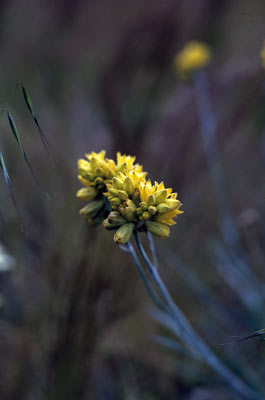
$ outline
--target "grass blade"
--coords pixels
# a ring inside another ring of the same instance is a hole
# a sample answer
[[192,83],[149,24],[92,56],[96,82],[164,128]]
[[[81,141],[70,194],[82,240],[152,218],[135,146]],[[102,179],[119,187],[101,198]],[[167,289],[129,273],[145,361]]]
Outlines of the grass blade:
[[47,152],[51,151],[51,146],[49,142],[47,137],[41,128],[38,120],[36,114],[33,104],[28,92],[22,82],[20,82],[24,99],[26,103],[28,109],[38,129],[42,142],[44,147]]
[[15,122],[12,116],[9,112],[8,109],[6,109],[8,120],[13,134],[16,140],[19,145],[22,152],[24,152],[24,151],[21,140],[20,141],[20,136],[19,136]]
[[254,332],[255,333],[250,334],[247,336],[243,338],[238,340],[238,342],[244,341],[250,339],[256,339],[265,340],[265,330],[264,328],[259,330]]
[[18,215],[20,221],[20,225],[22,232],[26,233],[24,226],[24,224],[20,213],[19,208],[15,199],[13,192],[11,183],[8,172],[6,166],[3,156],[2,152],[0,150],[0,165],[4,175],[5,181],[9,189],[10,195],[14,206]]
[[11,182],[8,174],[4,159],[1,151],[0,153],[0,165],[2,169],[6,183],[8,186],[11,191],[12,189]]
[[17,129],[16,124],[12,116],[8,110],[9,109],[6,109],[8,120],[13,134],[19,146],[24,159],[31,173],[36,184],[44,195],[50,200],[50,197],[47,192],[44,191],[41,186],[33,168],[23,147],[21,139]]

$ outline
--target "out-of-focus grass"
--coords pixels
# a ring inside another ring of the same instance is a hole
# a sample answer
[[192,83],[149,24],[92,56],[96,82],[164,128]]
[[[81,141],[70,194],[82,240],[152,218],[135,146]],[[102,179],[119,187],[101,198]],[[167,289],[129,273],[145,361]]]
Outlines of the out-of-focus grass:
[[[11,135],[7,120],[1,117],[1,147],[12,182],[14,194],[29,235],[21,234],[17,213],[10,200],[8,189],[1,177],[1,212],[6,223],[1,225],[0,240],[16,261],[16,270],[0,274],[0,350],[1,399],[94,399],[200,398],[199,386],[217,398],[230,398],[216,376],[204,366],[196,363],[187,355],[170,352],[153,341],[152,334],[169,335],[145,312],[149,301],[128,259],[112,241],[112,235],[102,229],[92,229],[78,216],[79,202],[74,198],[77,187],[76,160],[86,152],[106,148],[111,156],[118,150],[135,154],[153,179],[164,181],[178,191],[185,213],[179,220],[166,244],[189,269],[197,282],[184,276],[173,256],[169,258],[177,273],[169,268],[169,261],[160,254],[160,273],[168,284],[175,300],[205,339],[231,368],[244,378],[247,374],[251,381],[264,381],[264,342],[249,341],[227,346],[219,345],[231,341],[230,336],[242,337],[264,326],[262,311],[250,312],[240,298],[217,271],[217,261],[213,243],[223,246],[217,225],[218,210],[214,200],[201,144],[193,91],[191,85],[178,82],[172,69],[172,58],[186,41],[195,38],[207,38],[213,47],[213,62],[209,70],[209,86],[218,123],[217,138],[226,179],[225,187],[231,203],[231,211],[238,228],[243,247],[255,275],[264,283],[264,123],[264,76],[259,61],[259,51],[263,41],[263,27],[264,5],[262,1],[253,3],[224,2],[221,6],[212,1],[181,1],[177,7],[174,1],[137,2],[130,6],[122,1],[89,3],[78,1],[72,3],[32,1],[26,6],[15,0],[1,5],[1,104],[8,107],[18,126],[21,139],[40,182],[51,196],[51,201],[44,198],[34,183]],[[39,135],[21,97],[16,94],[5,104],[18,79],[23,80],[33,100],[41,124],[51,143],[56,156],[55,164],[43,148]],[[219,268],[228,263],[223,259],[219,259]]]

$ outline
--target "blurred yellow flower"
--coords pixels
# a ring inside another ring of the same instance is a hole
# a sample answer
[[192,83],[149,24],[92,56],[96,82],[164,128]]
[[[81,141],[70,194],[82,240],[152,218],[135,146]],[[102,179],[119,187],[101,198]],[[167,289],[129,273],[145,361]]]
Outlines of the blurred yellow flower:
[[211,52],[209,47],[205,43],[197,41],[191,41],[177,54],[174,60],[175,67],[176,67],[179,75],[182,79],[186,79],[190,77],[193,72],[206,66],[209,64],[211,57]]
[[264,44],[261,50],[260,55],[263,67],[265,68],[265,42],[264,40]]

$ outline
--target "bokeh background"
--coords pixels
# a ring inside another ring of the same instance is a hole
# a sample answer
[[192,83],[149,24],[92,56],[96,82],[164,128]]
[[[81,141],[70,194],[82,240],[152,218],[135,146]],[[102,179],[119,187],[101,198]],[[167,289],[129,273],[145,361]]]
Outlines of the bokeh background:
[[[182,399],[187,400],[227,399],[233,398],[221,378],[202,363],[195,362],[189,354],[158,343],[157,336],[172,339],[173,335],[150,316],[150,301],[127,255],[113,242],[112,233],[89,225],[77,215],[81,204],[74,196],[79,186],[77,179],[77,161],[85,152],[105,150],[110,158],[118,151],[135,155],[153,180],[161,180],[178,192],[184,210],[167,241],[156,240],[160,264],[159,270],[175,300],[199,333],[229,367],[265,397],[264,342],[251,340],[230,345],[232,335],[239,338],[265,326],[264,308],[265,288],[264,172],[265,162],[265,74],[259,55],[265,36],[265,2],[261,0],[183,0],[99,1],[1,0],[0,5],[0,93],[1,109],[7,107],[14,117],[26,151],[42,185],[52,198],[49,202],[34,183],[8,125],[5,112],[1,113],[0,125],[1,129],[0,143],[13,187],[13,191],[21,216],[16,212],[2,174],[1,179],[1,243],[13,260],[11,270],[0,272],[0,400],[59,400],[63,399],[132,400]],[[217,123],[216,137],[225,179],[220,189],[225,192],[230,216],[234,222],[238,236],[235,245],[226,230],[219,232],[220,205],[215,197],[203,147],[193,85],[179,80],[173,66],[174,56],[188,40],[204,40],[211,47],[213,56],[207,71],[210,96]],[[52,155],[45,152],[37,130],[25,105],[21,90],[15,86],[21,79],[30,94],[41,124],[52,145]],[[27,233],[21,232],[21,217]]]

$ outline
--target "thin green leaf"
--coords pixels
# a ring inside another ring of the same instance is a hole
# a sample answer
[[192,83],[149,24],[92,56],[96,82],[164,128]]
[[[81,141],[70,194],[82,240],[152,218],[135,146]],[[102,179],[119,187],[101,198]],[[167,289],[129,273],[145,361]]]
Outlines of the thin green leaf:
[[9,112],[10,111],[6,110],[9,123],[13,134],[19,146],[24,159],[29,169],[36,184],[45,196],[49,199],[50,199],[50,197],[47,192],[44,191],[41,186],[33,168],[23,147],[21,139],[17,129],[16,124],[13,117],[12,116]]
[[21,83],[23,95],[29,110],[33,117],[36,118],[36,114],[30,97],[29,94],[25,88],[22,82]]
[[22,82],[20,82],[21,84],[23,96],[26,103],[28,109],[38,129],[42,142],[44,147],[47,152],[51,150],[51,146],[47,138],[47,137],[41,128],[38,120],[36,114],[33,104],[28,92]]
[[13,134],[16,140],[19,145],[22,152],[23,153],[24,151],[17,128],[14,120],[12,116],[9,112],[8,109],[6,109],[8,120]]

